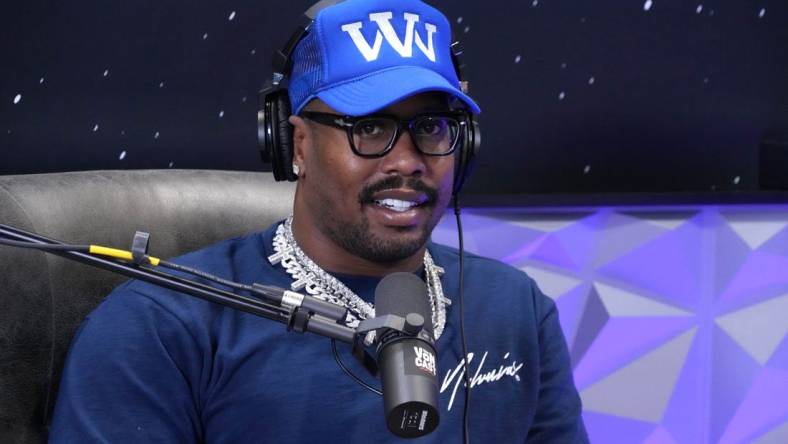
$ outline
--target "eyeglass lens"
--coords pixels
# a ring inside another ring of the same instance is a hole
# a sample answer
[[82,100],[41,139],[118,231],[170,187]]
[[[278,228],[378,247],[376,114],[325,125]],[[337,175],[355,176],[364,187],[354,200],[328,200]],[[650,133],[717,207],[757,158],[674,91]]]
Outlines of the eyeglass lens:
[[[459,123],[455,118],[440,116],[421,116],[409,122],[408,127],[411,136],[418,149],[425,154],[440,155],[451,152],[459,134]],[[353,142],[356,149],[361,155],[374,155],[386,151],[394,141],[400,125],[396,120],[384,117],[369,117],[356,122],[352,128]]]

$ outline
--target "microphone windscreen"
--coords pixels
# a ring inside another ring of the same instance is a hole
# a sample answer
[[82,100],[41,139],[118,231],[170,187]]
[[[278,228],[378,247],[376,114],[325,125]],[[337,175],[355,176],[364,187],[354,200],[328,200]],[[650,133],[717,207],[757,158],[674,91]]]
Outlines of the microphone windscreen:
[[419,313],[424,319],[424,329],[429,332],[433,332],[431,312],[426,286],[423,280],[413,273],[397,272],[385,276],[376,287],[375,296],[375,317],[391,314],[397,315],[404,318],[408,313]]

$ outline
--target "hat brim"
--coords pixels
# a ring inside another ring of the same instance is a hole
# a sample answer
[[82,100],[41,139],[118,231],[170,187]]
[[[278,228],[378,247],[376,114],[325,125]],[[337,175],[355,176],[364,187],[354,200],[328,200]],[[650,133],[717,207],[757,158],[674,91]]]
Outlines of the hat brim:
[[355,79],[317,92],[316,96],[335,110],[343,114],[357,116],[373,113],[379,110],[416,94],[433,91],[444,92],[461,100],[473,114],[478,114],[480,110],[479,106],[468,96],[435,71],[416,66],[399,66],[370,74],[359,79]]

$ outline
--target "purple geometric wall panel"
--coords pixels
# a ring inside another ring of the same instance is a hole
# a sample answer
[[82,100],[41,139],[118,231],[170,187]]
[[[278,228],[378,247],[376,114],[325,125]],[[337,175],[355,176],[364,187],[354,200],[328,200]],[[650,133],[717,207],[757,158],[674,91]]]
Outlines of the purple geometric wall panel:
[[[609,208],[541,211],[465,210],[463,221],[467,251],[497,258],[527,272],[556,303],[574,366],[575,380],[584,403],[584,416],[592,443],[750,443],[765,444],[788,443],[788,205],[766,206],[721,206],[630,208]],[[432,236],[438,242],[457,246],[454,216],[445,216]]]

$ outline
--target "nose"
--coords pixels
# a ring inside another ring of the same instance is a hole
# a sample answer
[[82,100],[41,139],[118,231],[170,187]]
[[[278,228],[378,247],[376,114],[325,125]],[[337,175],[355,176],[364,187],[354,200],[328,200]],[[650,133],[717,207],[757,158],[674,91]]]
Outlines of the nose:
[[403,176],[420,176],[426,171],[425,156],[417,150],[409,131],[403,130],[391,151],[382,157],[382,162],[381,167],[384,173],[389,174],[397,173]]

